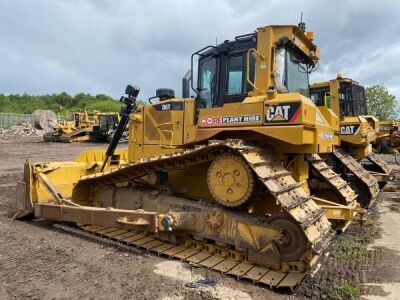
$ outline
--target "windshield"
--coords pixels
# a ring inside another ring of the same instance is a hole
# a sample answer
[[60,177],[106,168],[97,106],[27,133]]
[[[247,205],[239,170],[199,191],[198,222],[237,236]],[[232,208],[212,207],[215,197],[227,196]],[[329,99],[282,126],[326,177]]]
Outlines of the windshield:
[[285,61],[286,59],[285,78],[285,85],[289,92],[298,92],[303,95],[309,98],[309,86],[308,69],[306,64],[304,63],[304,59],[298,55],[296,55],[292,50],[288,49],[286,51],[286,56]]

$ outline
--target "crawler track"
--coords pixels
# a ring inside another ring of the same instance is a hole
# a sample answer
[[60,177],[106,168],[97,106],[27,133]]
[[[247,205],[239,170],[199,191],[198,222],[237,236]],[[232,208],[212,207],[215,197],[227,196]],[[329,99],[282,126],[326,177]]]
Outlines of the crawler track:
[[342,179],[339,174],[334,171],[318,154],[314,154],[307,157],[309,163],[314,172],[317,173],[318,178],[329,185],[335,192],[338,197],[341,204],[347,205],[351,205],[355,200],[356,202],[357,195],[354,190],[350,187],[349,183]]
[[367,156],[366,159],[373,164],[373,168],[377,170],[377,172],[382,173],[389,175],[392,173],[392,169],[387,162],[381,159],[377,156],[375,154],[371,154]]
[[81,141],[85,141],[89,140],[89,137],[87,133],[88,128],[83,128],[67,134],[61,134],[57,131],[54,131],[46,133],[43,136],[44,141],[49,142],[61,142],[68,143]]
[[[211,161],[216,157],[225,153],[234,153],[242,157],[249,165],[257,176],[259,181],[275,198],[282,211],[287,213],[295,221],[306,237],[312,254],[309,258],[305,272],[292,271],[289,265],[280,269],[272,270],[265,267],[255,265],[247,261],[245,254],[240,256],[245,258],[242,262],[214,255],[211,253],[205,254],[202,247],[198,248],[197,244],[191,241],[185,240],[182,245],[175,245],[175,250],[165,249],[159,253],[202,264],[215,270],[260,282],[272,286],[294,286],[298,284],[316,261],[319,255],[328,244],[333,235],[330,224],[326,217],[325,213],[292,177],[279,161],[275,158],[272,152],[246,143],[241,140],[226,140],[222,141],[210,141],[208,145],[202,145],[170,154],[150,158],[127,164],[113,170],[82,177],[80,181],[76,184],[75,189],[95,189],[103,185],[115,187],[122,183],[133,181],[152,172],[167,172]],[[142,233],[123,232],[119,233],[130,235],[129,238],[119,234],[114,235],[123,242],[128,242],[140,247],[144,245],[157,253],[163,242],[167,248],[173,246]],[[102,235],[117,232],[118,228],[102,228],[86,226],[84,229]]]
[[[346,169],[345,173],[349,173],[353,175],[357,181],[357,183],[363,191],[357,191],[358,193],[367,192],[362,195],[362,198],[369,197],[368,202],[365,198],[361,200],[365,202],[360,203],[365,207],[371,207],[375,201],[380,189],[378,182],[371,172],[367,170],[356,160],[348,153],[342,149],[337,149],[331,154],[324,154],[323,157],[333,155],[337,163],[340,163],[342,169]],[[328,159],[327,161],[332,161]]]
[[209,246],[209,252],[198,248],[196,241],[188,240],[183,243],[178,245],[166,242],[159,239],[153,235],[109,227],[82,225],[79,229],[101,237],[106,238],[131,247],[136,247],[146,251],[152,252],[160,256],[164,256],[170,258],[175,258],[190,263],[197,264],[206,268],[239,278],[240,279],[249,280],[254,283],[266,285],[270,287],[283,288],[293,288],[300,284],[307,274],[306,272],[300,273],[293,273],[277,271],[262,266],[258,266],[242,260],[229,258],[228,256],[219,254],[210,250],[215,248]]

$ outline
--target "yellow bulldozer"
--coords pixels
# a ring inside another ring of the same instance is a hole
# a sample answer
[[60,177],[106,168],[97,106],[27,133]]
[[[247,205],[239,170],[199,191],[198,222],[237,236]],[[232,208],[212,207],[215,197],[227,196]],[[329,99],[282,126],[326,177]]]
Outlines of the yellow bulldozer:
[[92,130],[90,134],[89,140],[96,142],[110,142],[115,131],[121,118],[119,113],[104,113],[106,112],[100,113],[96,113],[96,123],[92,126]]
[[[305,33],[304,23],[299,26],[268,26],[258,28],[254,33],[238,36],[217,46],[208,46],[192,54],[190,80],[185,80],[183,98],[175,97],[174,91],[169,89],[157,89],[156,96],[160,101],[138,108],[135,103],[140,89],[129,85],[121,99],[125,106],[117,129],[107,150],[89,150],[82,153],[73,161],[61,162],[26,162],[23,181],[18,183],[17,192],[18,218],[30,216],[61,222],[72,222],[82,230],[170,257],[174,257],[234,276],[273,287],[295,287],[315,268],[322,252],[328,245],[334,233],[327,217],[333,221],[350,221],[363,211],[355,200],[356,196],[351,187],[320,158],[319,154],[332,153],[339,144],[339,118],[329,107],[318,107],[310,100],[308,75],[314,69],[319,58],[319,49],[313,42],[312,33]],[[344,204],[310,196],[308,185],[310,157],[324,179],[345,198]],[[129,149],[116,149],[119,139],[129,122]],[[198,59],[196,83],[193,78],[195,59]],[[196,95],[189,97],[189,82]]]
[[55,125],[55,129],[44,134],[43,137],[44,141],[49,142],[64,142],[71,143],[69,142],[88,141],[90,138],[90,134],[93,130],[93,125],[95,125],[97,121],[96,118],[96,112],[90,115],[86,110],[80,110],[76,111],[70,112],[65,120],[57,122]]
[[400,121],[389,120],[385,121],[379,121],[379,130],[377,138],[374,144],[374,146],[380,153],[397,152],[397,155],[400,150]]
[[44,134],[43,137],[44,141],[49,142],[64,142],[68,143],[73,142],[82,142],[86,141],[99,142],[110,142],[111,139],[120,120],[120,117],[119,113],[94,111],[90,114],[85,110],[81,110],[75,111],[69,113],[66,120],[54,123],[55,129]]
[[316,105],[330,107],[340,118],[340,146],[331,154],[325,156],[327,162],[337,173],[341,174],[344,179],[349,182],[358,195],[361,203],[363,207],[371,206],[376,198],[380,187],[382,187],[390,176],[392,169],[386,162],[375,155],[372,151],[372,144],[376,141],[379,130],[379,120],[373,116],[368,115],[367,106],[364,87],[357,82],[351,79],[342,77],[339,73],[335,79],[328,81],[315,83],[310,86],[310,94],[311,98]]

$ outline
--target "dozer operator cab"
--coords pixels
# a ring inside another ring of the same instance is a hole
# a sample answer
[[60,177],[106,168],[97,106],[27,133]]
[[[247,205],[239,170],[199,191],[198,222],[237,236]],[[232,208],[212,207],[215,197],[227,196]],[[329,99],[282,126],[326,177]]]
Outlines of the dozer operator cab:
[[100,132],[106,132],[112,130],[114,130],[118,124],[119,120],[118,114],[114,114],[110,113],[111,114],[105,113],[107,114],[101,114],[99,117],[99,124],[98,124]]
[[70,122],[71,125],[76,128],[80,128],[84,123],[88,122],[87,118],[87,114],[86,111],[76,111],[70,113],[67,119],[67,122]]
[[333,110],[342,116],[362,116],[368,114],[365,92],[365,88],[356,81],[346,78],[342,78],[339,74],[337,78],[328,82],[322,82],[311,85],[310,90],[310,96],[313,102],[318,106],[324,106],[332,107]]
[[[319,50],[310,37],[298,26],[270,26],[258,28],[256,32],[240,36],[216,46],[208,46],[192,54],[190,80],[185,76],[183,82],[190,85],[196,97],[189,97],[189,86],[183,86],[183,98],[176,98],[173,91],[165,89],[157,89],[157,96],[150,98],[150,105],[146,105],[131,116],[130,136],[135,140],[135,150],[130,158],[134,160],[139,157],[150,156],[160,145],[166,153],[185,145],[205,142],[211,139],[219,139],[234,138],[251,140],[257,142],[270,143],[274,149],[282,147],[290,153],[330,152],[333,146],[334,134],[331,124],[339,125],[337,117],[332,111],[321,113],[309,98],[309,73],[316,67],[319,57]],[[284,131],[272,130],[271,126],[281,126]],[[153,98],[159,98],[159,102],[154,102]]]
[[74,112],[69,114],[66,120],[68,122],[72,122],[74,127],[77,128],[79,128],[83,120],[83,115],[81,113],[77,112]]
[[[276,90],[280,93],[297,92],[309,98],[309,86],[308,75],[315,62],[297,48],[294,42],[285,37],[281,38],[272,46],[273,50],[271,54],[274,60],[269,60],[257,51],[257,32],[247,35],[237,36],[234,41],[227,41],[217,46],[209,46],[200,50],[192,55],[192,69],[194,56],[199,56],[197,87],[193,88],[197,95],[198,109],[204,108],[221,107],[227,103],[241,102],[251,94],[256,92],[261,93]],[[263,82],[255,76],[261,77],[265,76]],[[268,77],[275,77],[272,82]]]

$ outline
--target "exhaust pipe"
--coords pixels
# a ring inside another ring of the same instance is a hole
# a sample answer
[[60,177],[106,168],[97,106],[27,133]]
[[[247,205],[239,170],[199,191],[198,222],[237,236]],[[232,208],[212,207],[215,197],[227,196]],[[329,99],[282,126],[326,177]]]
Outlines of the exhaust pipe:
[[191,70],[188,70],[182,79],[182,98],[189,98],[190,96],[190,86]]

